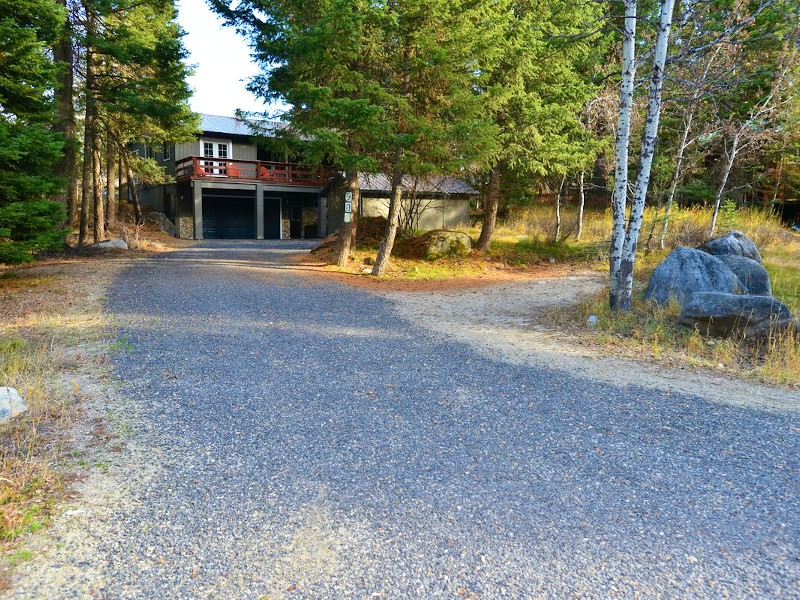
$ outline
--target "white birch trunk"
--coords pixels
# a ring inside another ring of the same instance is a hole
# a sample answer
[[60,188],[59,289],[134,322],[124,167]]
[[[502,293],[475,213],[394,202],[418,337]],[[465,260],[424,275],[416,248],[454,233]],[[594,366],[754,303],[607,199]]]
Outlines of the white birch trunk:
[[613,309],[630,310],[633,285],[633,276],[636,252],[643,216],[657,138],[662,101],[662,91],[673,9],[675,0],[660,0],[659,20],[657,38],[650,81],[646,122],[641,146],[638,173],[632,199],[629,220],[616,280],[616,295],[612,294],[611,305]]
[[688,146],[688,138],[693,120],[694,106],[692,103],[686,116],[684,123],[684,127],[678,149],[675,168],[665,208],[659,244],[662,251],[665,246],[665,239],[668,229],[671,210],[677,187],[682,175],[682,163],[686,147]]
[[622,33],[622,41],[623,59],[619,103],[615,155],[615,182],[612,200],[612,213],[613,219],[611,244],[609,257],[610,280],[610,302],[613,308],[618,292],[619,272],[625,235],[625,222],[627,202],[628,176],[628,164],[631,118],[636,67],[635,54],[635,43],[637,19],[637,0],[624,0],[625,12],[624,29]]
[[720,184],[715,197],[715,202],[709,234],[709,237],[713,237],[715,230],[722,197],[726,186],[728,178],[735,160],[739,151],[739,145],[742,129],[739,129],[733,138],[731,150],[728,154],[728,159],[725,166]]
[[562,178],[559,188],[556,200],[556,212],[555,214],[556,220],[554,236],[554,242],[557,244],[561,236],[561,201],[564,187],[566,179],[566,173]]
[[577,221],[576,234],[575,239],[580,240],[582,233],[585,202],[585,186],[584,179],[585,175],[584,171],[581,170],[579,180],[579,203]]

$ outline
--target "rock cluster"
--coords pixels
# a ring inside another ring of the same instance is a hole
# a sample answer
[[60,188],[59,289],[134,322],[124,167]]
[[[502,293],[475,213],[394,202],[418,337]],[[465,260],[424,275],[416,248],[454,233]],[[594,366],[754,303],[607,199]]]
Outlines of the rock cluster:
[[741,232],[733,231],[727,235],[710,240],[698,248],[678,247],[655,269],[644,297],[664,305],[672,297],[682,305],[679,323],[711,335],[725,336],[734,334],[745,336],[763,336],[786,330],[796,324],[787,307],[772,296],[770,277],[762,263],[762,258],[755,244]]

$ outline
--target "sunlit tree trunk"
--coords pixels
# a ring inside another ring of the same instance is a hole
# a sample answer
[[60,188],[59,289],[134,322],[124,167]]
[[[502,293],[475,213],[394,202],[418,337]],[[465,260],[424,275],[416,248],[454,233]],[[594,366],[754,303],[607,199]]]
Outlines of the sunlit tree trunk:
[[585,202],[585,172],[581,170],[579,178],[579,201],[577,221],[575,240],[580,240],[582,234]]
[[402,180],[403,176],[401,163],[403,155],[402,147],[396,144],[395,148],[391,195],[387,220],[387,227],[383,238],[380,244],[372,274],[376,276],[380,276],[384,274],[388,266],[398,227],[399,210],[402,202],[403,185]]
[[331,263],[341,267],[347,266],[352,252],[355,246],[357,230],[357,220],[360,201],[360,191],[358,174],[357,170],[354,169],[347,172],[346,178],[347,183],[346,189],[351,193],[352,211],[350,222],[345,222],[344,215],[344,202],[342,202],[342,224],[340,228]]
[[624,26],[622,32],[622,43],[623,57],[615,150],[615,180],[612,201],[612,234],[609,257],[609,298],[611,309],[620,307],[620,301],[624,294],[620,286],[619,274],[626,231],[626,211],[627,205],[630,131],[636,68],[635,47],[637,8],[637,0],[624,0],[625,11]]
[[104,209],[102,171],[101,150],[101,134],[99,124],[99,119],[97,113],[97,104],[93,103],[93,114],[92,118],[94,122],[92,130],[92,141],[91,141],[93,160],[93,173],[92,180],[94,216],[93,221],[93,236],[95,243],[102,241],[105,237],[105,213]]
[[664,250],[665,244],[665,240],[668,229],[671,210],[678,185],[681,179],[682,171],[682,164],[686,148],[688,144],[688,138],[691,128],[693,117],[693,106],[691,106],[687,115],[684,121],[684,127],[678,147],[674,172],[666,202],[662,226],[659,243],[660,248]]
[[709,237],[713,237],[715,230],[722,197],[732,168],[739,151],[739,145],[741,137],[741,129],[737,131],[732,140],[730,151],[726,153],[727,160],[722,175],[721,180],[716,192],[714,208],[709,233]]
[[117,181],[115,144],[111,135],[107,135],[106,152],[106,220],[107,228],[110,229],[116,225],[117,205]]
[[554,241],[556,244],[560,240],[561,234],[562,219],[561,218],[561,206],[562,196],[566,179],[566,174],[564,174],[560,183],[555,205],[555,222]]
[[657,138],[662,101],[662,91],[674,0],[660,0],[658,30],[649,87],[647,114],[644,133],[642,138],[637,177],[631,202],[630,214],[621,255],[610,301],[611,308],[617,310],[630,310],[632,298],[634,266],[639,235],[641,228]]
[[495,228],[499,203],[500,187],[500,182],[502,174],[502,165],[498,162],[493,168],[490,174],[484,206],[484,215],[481,232],[476,245],[477,250],[485,252],[489,250],[492,236]]

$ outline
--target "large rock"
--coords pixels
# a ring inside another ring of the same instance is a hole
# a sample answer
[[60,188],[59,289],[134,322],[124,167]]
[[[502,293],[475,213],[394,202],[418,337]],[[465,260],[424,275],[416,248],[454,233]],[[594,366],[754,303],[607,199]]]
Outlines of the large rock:
[[754,260],[743,256],[728,254],[716,255],[722,261],[732,270],[737,277],[740,285],[748,294],[755,295],[771,296],[772,294],[770,278],[769,274],[763,266]]
[[730,255],[743,256],[762,264],[762,258],[755,244],[744,234],[738,231],[732,231],[724,236],[710,240],[697,248],[703,251],[716,256],[725,255]]
[[725,336],[736,334],[752,337],[759,337],[783,331],[792,326],[794,322],[789,310],[783,303],[772,297],[760,295],[745,295],[714,292],[700,292],[692,295],[684,305],[678,321],[682,325],[698,329],[701,333],[718,336]]
[[13,417],[27,411],[28,407],[16,389],[11,387],[0,387],[0,423],[4,423]]
[[424,258],[432,260],[449,257],[462,257],[466,256],[471,252],[472,246],[471,238],[465,233],[461,232],[441,230],[438,230],[427,233],[423,238],[424,248]]
[[691,294],[701,291],[732,293],[737,291],[737,277],[729,267],[719,259],[705,252],[682,246],[672,251],[655,269],[645,293],[645,299],[652,299],[661,304],[666,304],[672,295],[682,305]]
[[105,249],[110,248],[119,249],[123,249],[128,250],[128,245],[124,240],[120,239],[112,239],[93,244],[93,248]]

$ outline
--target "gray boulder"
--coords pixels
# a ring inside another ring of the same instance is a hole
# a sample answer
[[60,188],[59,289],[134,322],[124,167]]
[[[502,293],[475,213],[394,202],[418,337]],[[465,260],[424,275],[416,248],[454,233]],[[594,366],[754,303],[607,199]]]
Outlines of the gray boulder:
[[465,233],[461,232],[441,230],[437,230],[428,233],[422,238],[425,245],[424,258],[431,260],[448,257],[462,257],[466,256],[471,252],[472,246],[471,238]]
[[687,297],[696,292],[705,291],[732,293],[737,292],[737,278],[731,269],[719,259],[705,252],[681,246],[672,251],[655,269],[645,293],[645,299],[652,299],[662,305],[666,304],[671,296],[683,305]]
[[790,311],[783,303],[772,297],[760,295],[744,295],[714,292],[700,292],[692,295],[684,305],[678,322],[686,327],[697,328],[701,333],[717,336],[726,336],[734,334],[752,337],[760,337],[785,330],[794,324]]
[[120,239],[112,239],[93,244],[92,248],[106,249],[110,248],[119,249],[123,249],[128,250],[128,245],[124,240]]
[[754,260],[743,256],[728,254],[716,255],[722,261],[732,270],[737,277],[742,288],[746,289],[746,293],[753,295],[771,296],[772,294],[770,278],[769,274],[763,266]]
[[746,235],[738,231],[732,231],[724,236],[710,240],[701,245],[698,249],[716,256],[725,255],[730,255],[743,256],[762,264],[763,260],[756,246]]
[[18,415],[27,411],[28,409],[27,405],[15,388],[9,387],[0,387],[0,423],[3,423]]

